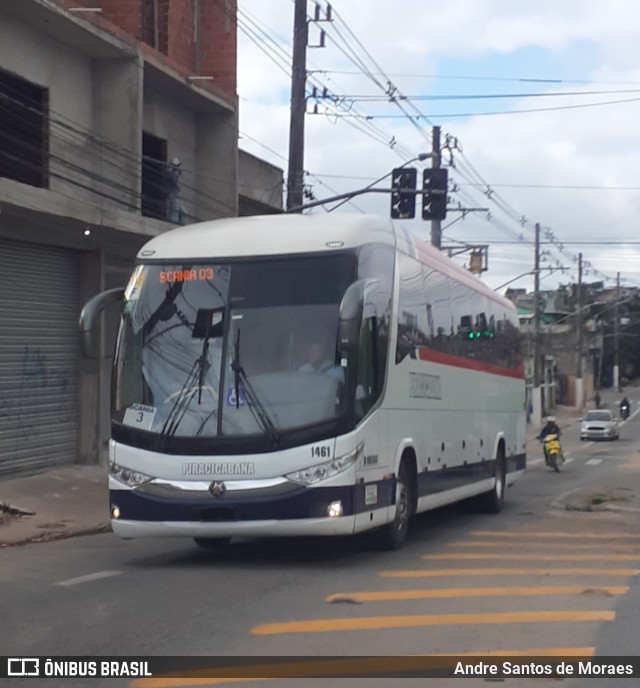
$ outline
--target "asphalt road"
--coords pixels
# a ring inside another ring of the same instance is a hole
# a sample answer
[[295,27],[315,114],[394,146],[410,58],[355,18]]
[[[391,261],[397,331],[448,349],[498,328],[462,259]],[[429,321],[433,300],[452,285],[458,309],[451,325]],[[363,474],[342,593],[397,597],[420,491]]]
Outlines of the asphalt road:
[[[578,490],[592,492],[594,504],[615,494],[619,507],[629,507],[624,498],[640,492],[640,420],[633,418],[623,426],[620,442],[579,443],[577,425],[564,432],[563,441],[568,460],[560,474],[546,469],[538,456],[530,455],[530,470],[509,493],[504,510],[498,515],[479,514],[466,504],[423,515],[413,523],[408,544],[399,552],[380,552],[370,536],[353,539],[248,541],[235,543],[223,553],[205,552],[186,540],[120,541],[112,535],[98,535],[0,550],[0,645],[8,656],[284,656],[368,656],[481,653],[526,654],[639,655],[640,643],[640,590],[637,576],[640,560],[639,511],[566,510],[566,500]],[[7,685],[122,686],[149,688],[159,684],[149,681],[82,679],[9,680]],[[387,686],[401,679],[324,679],[321,685]],[[434,685],[460,683],[468,688],[487,683],[482,679],[430,679]],[[312,680],[271,681],[271,685],[320,685]],[[630,685],[626,679],[599,680],[597,686]],[[531,679],[506,679],[510,686],[530,685]],[[196,684],[179,679],[162,685],[179,687]],[[424,685],[425,679],[406,679],[402,686]],[[553,679],[537,679],[542,686]]]

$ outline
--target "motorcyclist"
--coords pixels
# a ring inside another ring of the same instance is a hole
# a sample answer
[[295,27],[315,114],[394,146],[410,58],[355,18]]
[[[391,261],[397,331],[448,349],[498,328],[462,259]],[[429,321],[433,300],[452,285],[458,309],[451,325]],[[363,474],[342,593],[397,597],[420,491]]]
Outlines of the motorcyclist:
[[620,413],[621,417],[626,419],[627,415],[628,417],[630,407],[630,403],[626,396],[621,400],[620,405]]
[[541,430],[538,439],[543,442],[543,446],[545,461],[548,465],[549,461],[546,446],[544,443],[544,438],[548,435],[552,434],[557,436],[558,440],[559,440],[561,433],[560,427],[558,425],[554,416],[548,416],[546,420],[545,424]]

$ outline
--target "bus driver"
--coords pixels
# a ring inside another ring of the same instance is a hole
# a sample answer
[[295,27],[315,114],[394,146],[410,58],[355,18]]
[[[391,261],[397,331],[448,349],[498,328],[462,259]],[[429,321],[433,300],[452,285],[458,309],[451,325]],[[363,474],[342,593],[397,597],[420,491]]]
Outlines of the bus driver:
[[340,381],[344,381],[344,374],[342,368],[336,364],[328,352],[329,348],[326,343],[326,340],[316,339],[309,346],[306,362],[300,366],[299,371],[307,373],[314,372],[324,373],[333,378]]

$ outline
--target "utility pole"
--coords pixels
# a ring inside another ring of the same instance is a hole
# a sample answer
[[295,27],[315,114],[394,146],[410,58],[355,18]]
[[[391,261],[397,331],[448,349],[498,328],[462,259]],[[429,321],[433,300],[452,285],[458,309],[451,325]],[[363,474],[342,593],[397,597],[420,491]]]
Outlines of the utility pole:
[[616,391],[620,391],[619,357],[619,316],[620,288],[620,271],[617,274],[614,320],[614,355],[613,378],[613,386]]
[[534,266],[534,311],[533,315],[534,319],[533,346],[533,376],[532,397],[531,401],[533,410],[532,417],[532,422],[536,427],[541,425],[542,415],[542,410],[540,382],[540,291],[539,283],[540,281],[540,223],[535,223]]
[[583,338],[582,315],[583,304],[582,293],[582,253],[578,253],[578,273],[577,296],[577,307],[576,320],[577,338],[576,367],[575,400],[577,409],[581,410],[584,403],[584,392],[582,374],[582,360]]
[[[440,126],[434,126],[432,132],[432,168],[437,169],[441,167],[440,152]],[[431,222],[431,244],[439,250],[441,247],[441,219],[433,219]]]
[[304,131],[306,107],[306,49],[308,41],[308,27],[306,11],[307,0],[295,0],[292,75],[290,119],[289,156],[287,187],[287,210],[301,206],[303,202],[304,145]]

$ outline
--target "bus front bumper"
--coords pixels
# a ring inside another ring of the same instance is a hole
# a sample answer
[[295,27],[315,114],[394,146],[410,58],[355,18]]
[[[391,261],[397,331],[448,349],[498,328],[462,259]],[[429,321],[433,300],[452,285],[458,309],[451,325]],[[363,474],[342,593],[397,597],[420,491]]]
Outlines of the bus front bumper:
[[159,537],[220,538],[243,537],[332,536],[350,535],[354,532],[355,515],[335,518],[302,519],[290,520],[267,520],[226,523],[213,523],[170,521],[136,521],[112,519],[111,522],[114,533],[120,538]]
[[[207,537],[327,536],[352,534],[363,527],[369,520],[371,525],[386,517],[389,508],[394,502],[395,481],[389,480],[377,482],[375,504],[368,499],[364,483],[311,487],[298,485],[276,486],[271,489],[230,491],[217,496],[198,490],[170,490],[166,484],[152,484],[132,489],[123,489],[112,479],[110,485],[110,506],[112,527],[115,534],[123,538],[166,536]],[[383,515],[374,518],[372,512]]]

